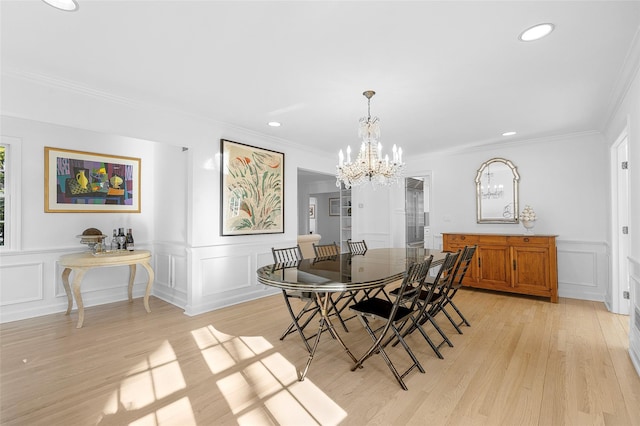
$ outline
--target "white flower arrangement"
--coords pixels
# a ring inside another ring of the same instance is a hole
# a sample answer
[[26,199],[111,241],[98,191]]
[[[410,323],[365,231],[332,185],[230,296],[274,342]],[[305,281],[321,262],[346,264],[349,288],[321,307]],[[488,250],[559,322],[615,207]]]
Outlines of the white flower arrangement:
[[536,214],[532,207],[528,205],[527,204],[521,213],[520,212],[519,219],[522,221],[527,221],[531,222],[536,220],[537,218]]

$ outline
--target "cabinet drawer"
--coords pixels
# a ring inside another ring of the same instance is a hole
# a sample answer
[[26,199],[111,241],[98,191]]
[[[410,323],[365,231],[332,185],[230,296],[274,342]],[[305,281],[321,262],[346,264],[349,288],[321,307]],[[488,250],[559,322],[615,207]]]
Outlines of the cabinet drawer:
[[511,236],[507,238],[509,245],[526,246],[550,246],[550,237],[528,236]]
[[478,236],[473,235],[455,234],[443,234],[443,240],[451,244],[458,245],[473,245],[477,244],[478,240]]
[[499,235],[483,235],[479,240],[479,244],[482,245],[507,245],[508,238],[507,236]]

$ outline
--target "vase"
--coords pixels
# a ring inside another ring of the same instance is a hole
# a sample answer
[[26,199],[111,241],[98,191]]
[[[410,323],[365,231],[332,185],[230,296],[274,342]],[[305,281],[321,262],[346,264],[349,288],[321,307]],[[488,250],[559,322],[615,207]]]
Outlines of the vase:
[[76,175],[76,180],[82,189],[87,189],[88,179],[85,174],[85,170],[80,170]]
[[535,221],[531,221],[523,220],[522,223],[526,230],[524,234],[531,235],[533,234],[532,228],[533,229],[535,225]]

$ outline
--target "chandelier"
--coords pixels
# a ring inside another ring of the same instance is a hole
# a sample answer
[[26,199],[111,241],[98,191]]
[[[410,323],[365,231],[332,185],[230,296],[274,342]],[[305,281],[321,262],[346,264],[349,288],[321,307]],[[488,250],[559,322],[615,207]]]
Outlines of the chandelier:
[[500,184],[498,185],[494,184],[492,188],[491,181],[492,176],[493,178],[493,173],[490,172],[490,166],[487,166],[487,170],[485,174],[487,179],[487,186],[481,185],[481,194],[483,199],[499,199],[503,198],[504,194],[504,185]]
[[359,185],[368,181],[374,185],[389,185],[393,183],[397,183],[402,176],[404,165],[402,161],[402,149],[393,144],[391,161],[388,155],[382,157],[382,146],[378,141],[380,134],[379,121],[378,117],[371,117],[370,110],[370,102],[375,92],[366,90],[363,94],[368,100],[368,115],[359,120],[359,136],[362,140],[360,151],[355,161],[351,161],[351,149],[348,145],[346,152],[346,162],[342,149],[339,153],[339,162],[336,175],[337,179],[336,186],[340,187],[343,183],[346,189]]

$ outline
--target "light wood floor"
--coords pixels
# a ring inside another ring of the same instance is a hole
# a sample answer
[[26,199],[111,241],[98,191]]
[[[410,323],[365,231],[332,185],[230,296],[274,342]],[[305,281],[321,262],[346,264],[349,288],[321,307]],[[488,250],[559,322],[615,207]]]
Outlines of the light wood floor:
[[[362,370],[351,372],[349,359],[329,336],[324,336],[306,381],[296,382],[296,369],[303,366],[306,352],[296,335],[279,342],[279,334],[288,321],[280,295],[194,317],[186,317],[180,309],[152,297],[150,314],[146,314],[140,300],[86,308],[84,328],[76,330],[77,313],[59,314],[1,325],[0,424],[5,425],[116,425],[336,424],[351,425],[640,425],[640,380],[628,356],[628,317],[609,314],[602,303],[563,299],[556,305],[540,299],[464,289],[458,296],[458,302],[472,324],[459,336],[443,317],[439,320],[456,347],[443,347],[444,360],[437,359],[418,334],[409,339],[427,373],[411,372],[406,381],[410,391],[403,391],[378,355],[368,361]],[[357,357],[370,343],[358,321],[349,321],[351,332],[341,334]],[[407,361],[399,347],[389,354],[400,366]]]

